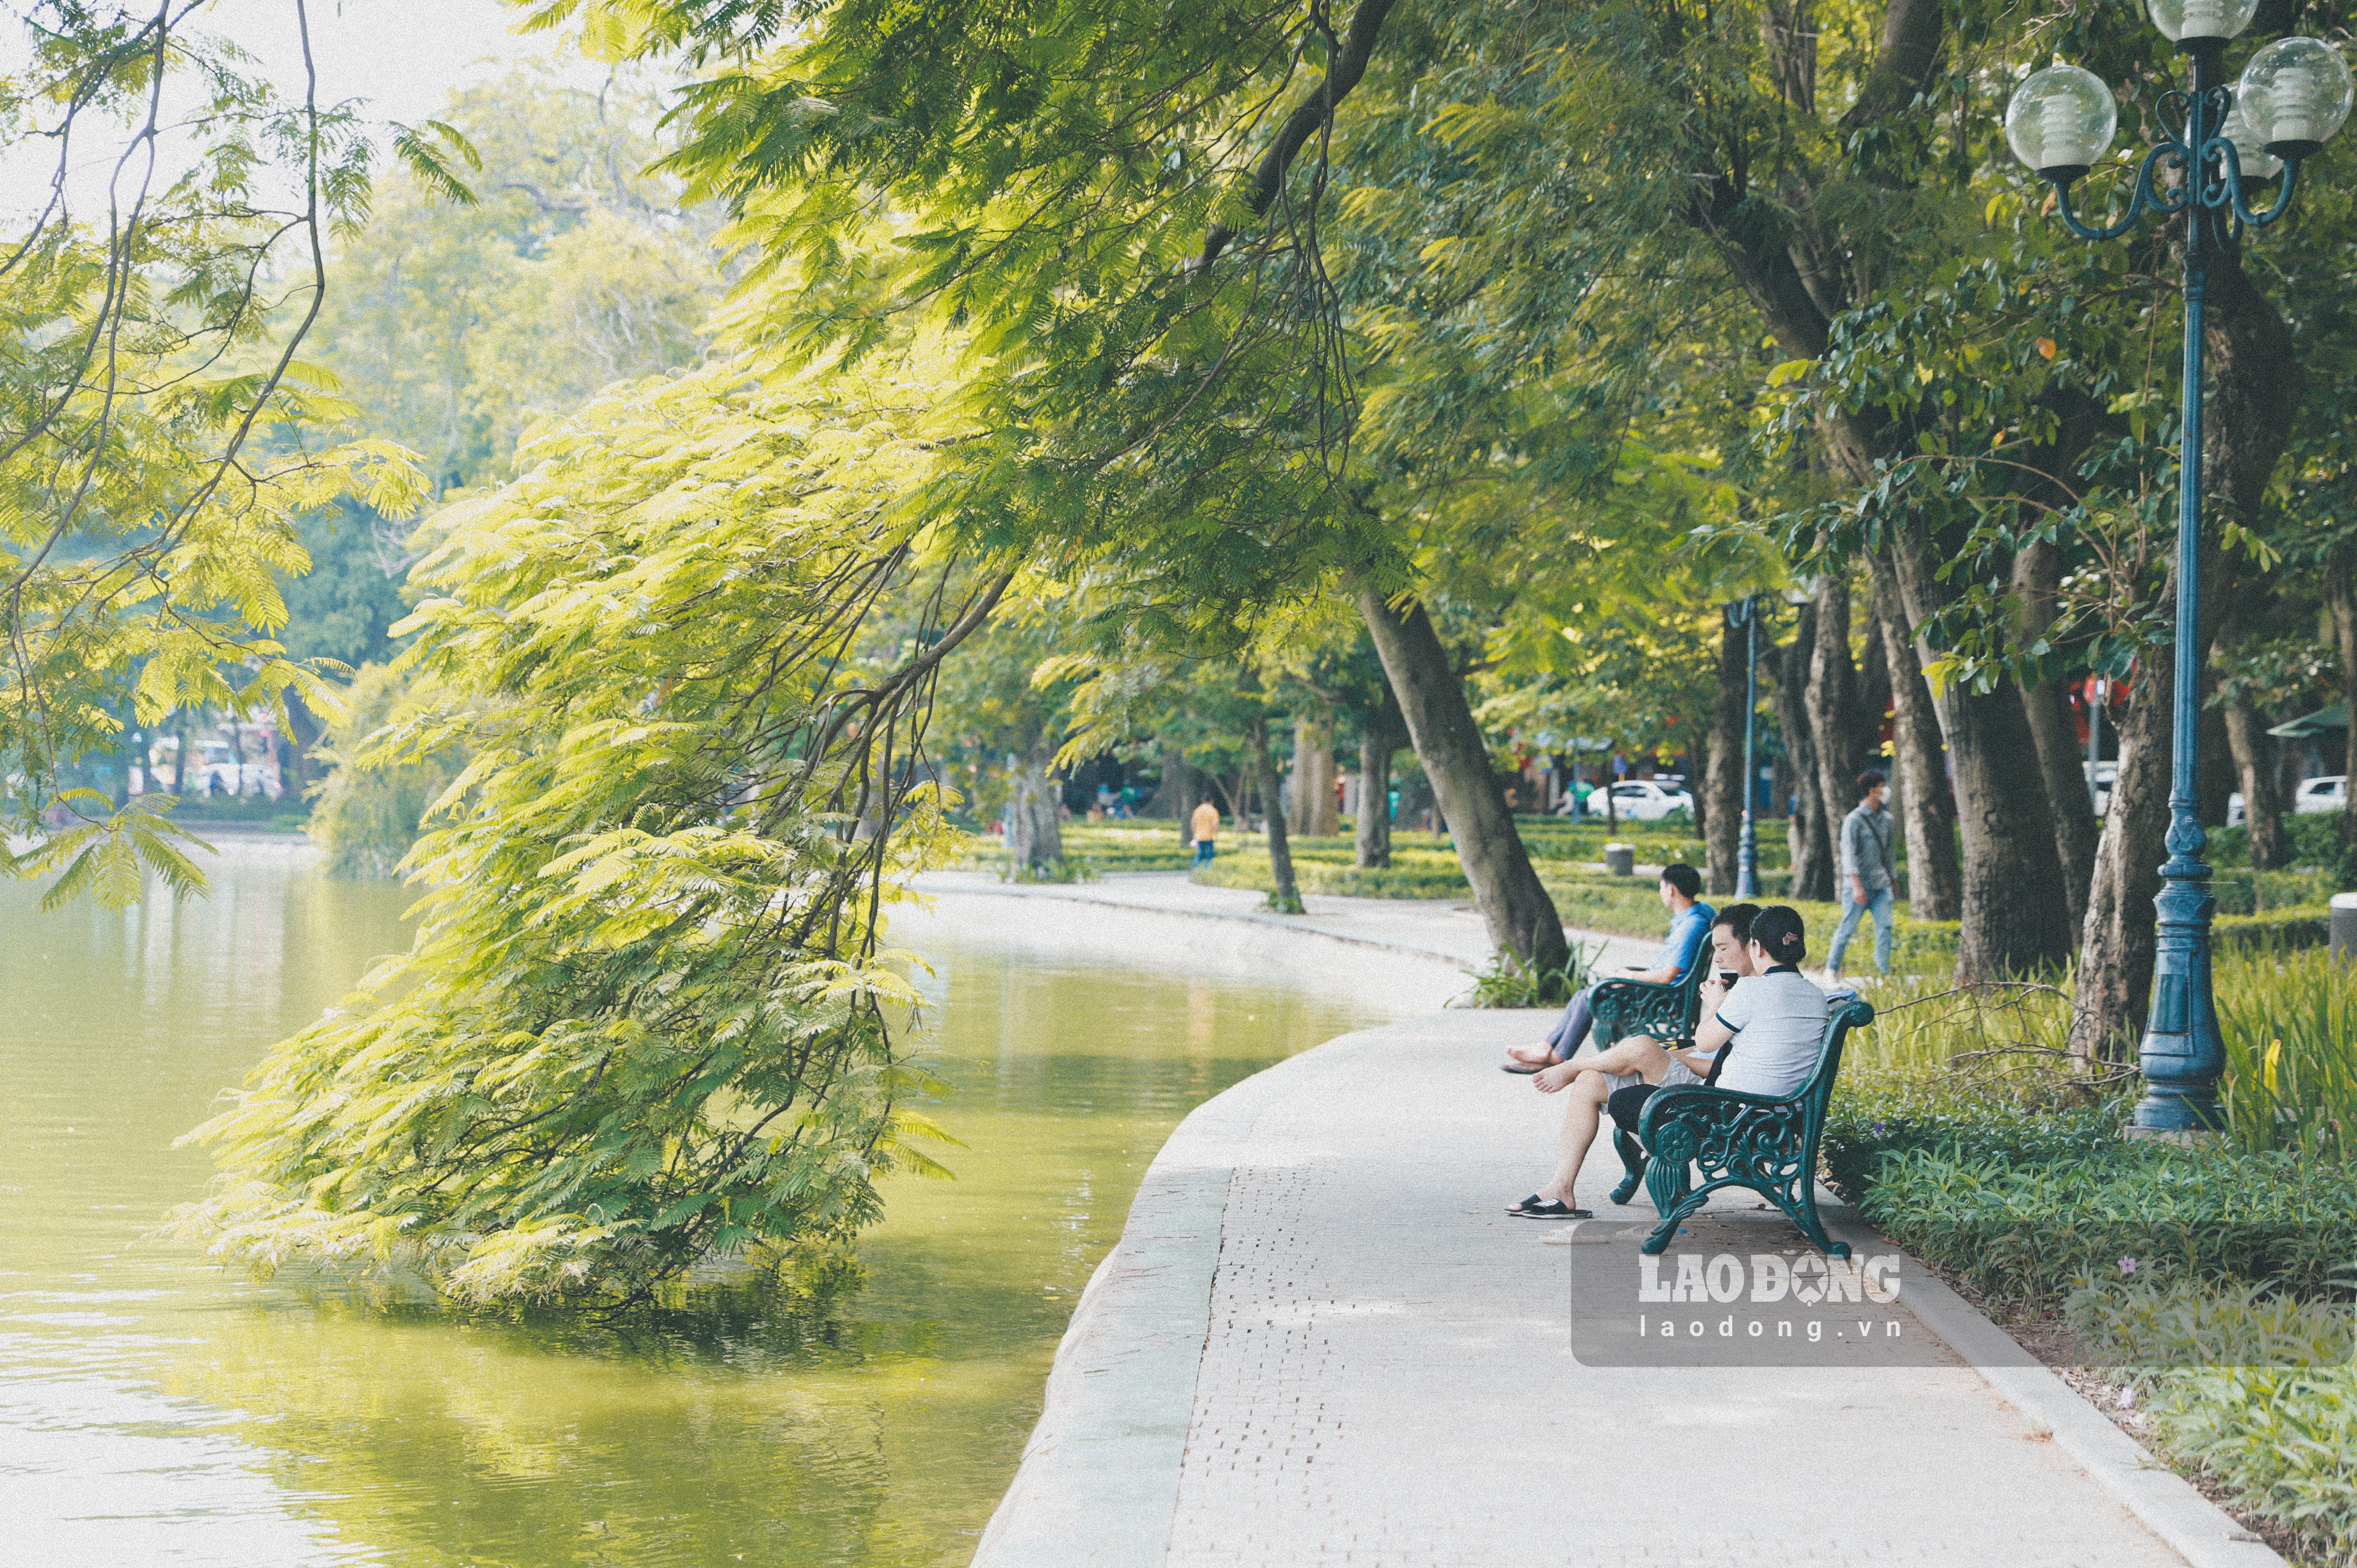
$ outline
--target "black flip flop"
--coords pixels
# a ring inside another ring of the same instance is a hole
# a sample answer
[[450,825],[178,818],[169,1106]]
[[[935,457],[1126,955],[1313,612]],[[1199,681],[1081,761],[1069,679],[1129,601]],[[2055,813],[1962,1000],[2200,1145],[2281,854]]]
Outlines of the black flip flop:
[[1534,1193],[1518,1205],[1508,1208],[1505,1212],[1519,1218],[1553,1219],[1586,1219],[1593,1217],[1590,1210],[1572,1208],[1558,1201],[1544,1202]]
[[1550,1066],[1555,1064],[1529,1065],[1512,1061],[1501,1064],[1501,1070],[1510,1074],[1523,1075],[1533,1075],[1544,1069],[1544,1066]]

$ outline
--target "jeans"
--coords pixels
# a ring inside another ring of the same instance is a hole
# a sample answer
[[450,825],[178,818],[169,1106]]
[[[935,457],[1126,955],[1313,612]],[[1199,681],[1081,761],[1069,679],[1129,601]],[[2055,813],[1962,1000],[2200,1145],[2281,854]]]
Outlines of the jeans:
[[1558,1020],[1545,1037],[1545,1043],[1558,1060],[1568,1060],[1586,1041],[1593,1024],[1589,989],[1582,989],[1570,1000]]
[[1214,857],[1215,841],[1209,839],[1196,840],[1193,865],[1198,868],[1211,864]]
[[1829,972],[1839,973],[1844,953],[1863,916],[1870,912],[1875,921],[1875,955],[1878,967],[1885,975],[1889,972],[1894,927],[1894,890],[1888,887],[1870,890],[1868,905],[1859,906],[1852,894],[1845,894],[1843,916],[1833,937],[1826,963]]

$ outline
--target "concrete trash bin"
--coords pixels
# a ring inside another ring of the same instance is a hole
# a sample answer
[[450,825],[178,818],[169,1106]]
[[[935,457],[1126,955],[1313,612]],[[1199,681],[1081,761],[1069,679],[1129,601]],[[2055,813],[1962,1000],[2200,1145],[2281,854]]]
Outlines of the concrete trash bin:
[[2330,899],[2330,950],[2335,960],[2346,962],[2357,954],[2357,891],[2334,894]]
[[1604,865],[1609,874],[1620,876],[1633,876],[1635,862],[1635,852],[1632,844],[1622,843],[1607,843],[1603,850]]

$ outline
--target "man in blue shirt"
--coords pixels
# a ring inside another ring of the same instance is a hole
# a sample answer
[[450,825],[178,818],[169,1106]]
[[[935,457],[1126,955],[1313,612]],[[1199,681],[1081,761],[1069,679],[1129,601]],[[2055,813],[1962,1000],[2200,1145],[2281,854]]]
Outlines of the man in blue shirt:
[[[1659,895],[1672,917],[1663,947],[1651,967],[1626,966],[1626,977],[1645,982],[1672,984],[1684,976],[1704,948],[1717,913],[1710,905],[1696,902],[1701,886],[1700,875],[1692,865],[1674,864],[1663,868]],[[1589,989],[1584,989],[1573,997],[1556,1024],[1535,1046],[1509,1047],[1503,1069],[1511,1073],[1533,1074],[1555,1062],[1569,1059],[1586,1040],[1592,1026]]]

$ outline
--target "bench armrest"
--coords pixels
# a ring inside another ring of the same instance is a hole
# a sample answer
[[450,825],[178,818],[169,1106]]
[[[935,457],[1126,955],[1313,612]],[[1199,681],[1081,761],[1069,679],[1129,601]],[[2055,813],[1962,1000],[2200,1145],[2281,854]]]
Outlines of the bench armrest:
[[1690,1042],[1695,1026],[1700,985],[1706,965],[1698,961],[1677,982],[1661,983],[1618,978],[1598,983],[1590,992],[1590,1008],[1598,1022],[1608,1026],[1607,1043],[1632,1036],[1642,1035],[1674,1043]]

